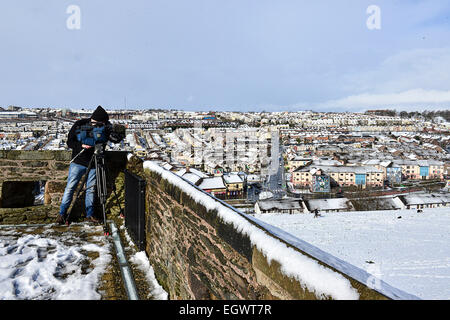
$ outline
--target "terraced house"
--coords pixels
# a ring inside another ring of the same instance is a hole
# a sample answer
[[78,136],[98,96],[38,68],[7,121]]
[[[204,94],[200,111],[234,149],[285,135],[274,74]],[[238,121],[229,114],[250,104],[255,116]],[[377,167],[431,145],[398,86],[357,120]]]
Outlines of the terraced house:
[[371,187],[381,187],[385,178],[385,175],[382,170],[372,166],[320,166],[311,165],[303,167],[297,169],[292,172],[292,182],[295,187],[305,188],[306,187],[310,187],[313,180],[313,176],[317,171],[318,168],[322,174],[329,176],[332,184],[336,184],[341,187],[358,186],[362,188]]
[[393,165],[397,167],[401,167],[402,174],[406,179],[415,180],[424,180],[435,179],[444,180],[444,167],[445,163],[441,161],[431,160],[394,160]]

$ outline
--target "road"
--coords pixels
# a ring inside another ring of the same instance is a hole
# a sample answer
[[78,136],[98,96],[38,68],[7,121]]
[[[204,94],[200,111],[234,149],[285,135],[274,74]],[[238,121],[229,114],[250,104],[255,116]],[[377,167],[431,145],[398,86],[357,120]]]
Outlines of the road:
[[[280,145],[278,133],[272,135],[272,147],[271,162],[268,175],[266,179],[262,185],[263,185],[262,191],[269,191],[274,195],[272,199],[280,199],[286,195],[286,180],[284,166],[284,160],[282,156],[282,145]],[[249,189],[248,196],[249,200],[253,200],[256,201],[257,199],[256,195],[254,194],[254,190],[250,191]]]
[[277,153],[277,170],[269,175],[267,184],[266,185],[268,190],[274,194],[274,199],[280,199],[286,195],[286,183],[285,179],[284,160],[282,156],[281,147]]

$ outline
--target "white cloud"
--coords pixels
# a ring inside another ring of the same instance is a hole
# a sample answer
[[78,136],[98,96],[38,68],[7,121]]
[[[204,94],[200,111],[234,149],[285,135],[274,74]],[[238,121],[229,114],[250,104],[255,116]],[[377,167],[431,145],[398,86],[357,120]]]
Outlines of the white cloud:
[[343,97],[314,104],[313,109],[331,109],[336,110],[341,109],[359,111],[369,108],[386,107],[401,109],[413,108],[417,110],[424,109],[445,109],[450,107],[450,72],[450,48],[435,48],[431,49],[417,49],[400,52],[387,58],[379,64],[364,72],[353,73],[344,75],[339,89]]
[[353,95],[340,99],[332,100],[316,105],[315,108],[320,109],[341,109],[358,111],[362,111],[368,108],[389,107],[394,108],[398,110],[415,108],[413,109],[446,109],[450,107],[450,90],[446,91],[434,90],[414,89],[396,93],[373,94],[367,93]]
[[450,78],[450,48],[439,48],[435,49],[418,49],[400,52],[387,58],[378,65],[369,71],[346,75],[344,77],[344,88],[353,92],[369,92],[373,93],[396,92],[411,90],[417,88],[421,88],[429,90],[449,90]]

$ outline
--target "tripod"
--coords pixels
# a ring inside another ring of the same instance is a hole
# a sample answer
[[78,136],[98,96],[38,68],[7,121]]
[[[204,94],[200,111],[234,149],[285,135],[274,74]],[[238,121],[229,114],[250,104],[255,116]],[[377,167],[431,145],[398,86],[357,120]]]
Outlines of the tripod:
[[[95,145],[95,149],[94,154],[90,161],[86,172],[82,179],[81,188],[78,189],[76,194],[75,201],[80,197],[84,185],[88,177],[89,172],[94,164],[96,172],[97,195],[101,205],[102,209],[103,219],[103,223],[104,235],[109,235],[109,229],[106,220],[106,206],[107,196],[106,171],[104,151],[103,152],[104,146],[100,143]],[[70,225],[70,216],[73,206],[69,210],[66,216],[65,221],[66,225]],[[119,206],[120,210],[120,214],[123,215],[116,191],[115,186],[114,185],[113,189],[116,199],[116,201]],[[88,189],[84,189],[85,193]]]

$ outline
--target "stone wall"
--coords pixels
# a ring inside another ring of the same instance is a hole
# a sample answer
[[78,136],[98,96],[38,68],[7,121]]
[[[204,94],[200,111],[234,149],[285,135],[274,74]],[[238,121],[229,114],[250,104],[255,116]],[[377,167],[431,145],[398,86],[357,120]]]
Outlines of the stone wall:
[[[34,151],[0,150],[0,224],[29,224],[53,222],[59,211],[59,208],[66,184],[71,157],[71,151]],[[108,171],[108,186],[126,166],[126,152],[105,152],[105,160]],[[34,197],[32,191],[35,181],[45,181],[44,200],[44,205],[33,206],[32,201]],[[74,202],[73,217],[77,219],[84,215],[84,198]]]
[[[309,289],[301,276],[286,275],[284,262],[268,258],[264,246],[256,245],[243,230],[224,220],[217,210],[211,210],[194,198],[200,194],[216,201],[221,205],[227,206],[194,186],[195,196],[184,191],[178,186],[163,178],[161,172],[144,168],[143,162],[134,156],[127,162],[127,152],[105,152],[109,187],[115,182],[119,186],[118,195],[123,202],[123,176],[122,172],[125,168],[146,179],[146,250],[158,281],[169,294],[170,299],[302,299],[333,298],[332,294],[322,293]],[[24,193],[29,181],[46,181],[44,205],[15,208],[0,208],[0,224],[27,224],[53,222],[58,212],[61,197],[64,190],[71,152],[63,151],[0,151],[0,195],[5,187],[11,191],[8,182],[24,188],[14,193]],[[373,290],[360,281],[289,243],[257,225],[264,232],[267,239],[275,240],[294,250],[290,254],[313,260],[325,269],[344,278],[361,299],[384,299],[393,297]],[[256,224],[231,207],[234,213],[249,223]],[[110,187],[107,208],[114,206]],[[169,173],[178,179],[183,179],[173,174]],[[401,294],[393,298],[402,298]]]
[[[71,155],[71,151],[36,151],[0,150],[0,165],[1,169],[0,178],[0,224],[37,223],[42,223],[53,221],[56,216],[58,207],[64,191]],[[32,191],[34,181],[45,181],[45,188],[44,205],[34,207],[30,199],[35,200]]]
[[[269,261],[265,254],[251,242],[248,236],[231,224],[224,222],[217,211],[210,211],[177,186],[162,178],[161,174],[145,168],[140,160],[134,157],[129,160],[128,169],[147,180],[146,199],[146,250],[158,281],[169,294],[170,299],[306,299],[331,298],[311,291],[298,279],[285,275],[279,262],[274,260]],[[317,262],[325,268],[344,276],[359,295],[359,299],[388,299],[385,295],[381,294],[376,291],[323,263]],[[311,257],[294,247],[298,254]]]

